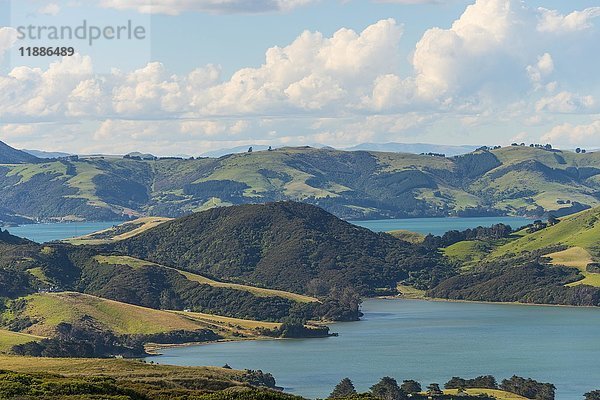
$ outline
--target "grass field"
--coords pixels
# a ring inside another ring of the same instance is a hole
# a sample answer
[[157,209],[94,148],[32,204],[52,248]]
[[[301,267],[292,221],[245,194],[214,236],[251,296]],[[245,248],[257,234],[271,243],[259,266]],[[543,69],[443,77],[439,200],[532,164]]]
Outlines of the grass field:
[[11,169],[7,176],[20,176],[20,183],[25,183],[32,179],[35,175],[48,173],[49,174],[57,175],[66,177],[67,169],[65,165],[59,162],[49,162],[51,163],[33,164],[28,164],[10,165],[9,168]]
[[395,230],[387,232],[387,233],[399,239],[410,243],[417,244],[421,243],[425,240],[425,235],[419,233],[413,232],[406,230]]
[[[524,397],[513,393],[492,389],[466,389],[465,391],[470,395],[475,395],[485,394],[494,397],[498,400],[528,400]],[[457,395],[459,389],[448,389],[443,391],[446,394],[453,395]]]
[[406,286],[398,283],[397,288],[403,298],[414,299],[422,299],[426,297],[425,292],[424,290],[420,290],[410,286]]
[[560,223],[542,230],[522,237],[498,248],[491,254],[494,256],[501,256],[510,253],[518,254],[524,251],[533,251],[556,245],[565,245],[571,247],[581,247],[590,253],[593,258],[600,257],[600,212],[600,208],[595,208],[561,219]]
[[39,322],[28,328],[25,332],[42,336],[50,336],[53,332],[55,326],[62,322],[73,323],[85,315],[90,316],[107,329],[120,334],[149,334],[179,330],[195,330],[207,327],[201,323],[171,312],[156,310],[100,298],[93,296],[71,292],[55,293],[35,294],[27,297],[27,307],[23,314]]
[[464,268],[467,268],[473,264],[485,258],[491,248],[490,244],[479,241],[461,241],[443,249],[443,254],[453,261],[462,263]]
[[42,337],[20,333],[13,332],[0,329],[0,353],[5,353],[9,351],[12,347],[16,345],[23,344],[35,341],[42,339]]
[[101,375],[121,379],[131,379],[142,380],[146,382],[163,382],[194,379],[199,381],[206,380],[239,382],[243,372],[235,370],[212,367],[182,367],[165,365],[149,364],[134,360],[104,359],[83,359],[71,358],[67,359],[51,358],[40,358],[9,356],[0,356],[0,370],[8,370],[29,373],[42,372],[58,374],[65,376],[96,376]]
[[318,299],[312,297],[289,292],[278,290],[255,287],[246,285],[215,281],[197,274],[190,273],[186,271],[176,270],[185,276],[189,280],[205,284],[216,287],[223,287],[252,293],[257,296],[264,297],[279,297],[303,303],[318,302]]
[[246,285],[216,281],[200,275],[172,268],[164,266],[147,261],[127,256],[95,256],[97,262],[114,265],[126,265],[135,268],[142,268],[145,266],[157,266],[170,269],[176,271],[185,276],[188,280],[216,287],[220,287],[249,292],[261,297],[279,297],[289,299],[298,302],[319,302],[316,298],[284,291],[271,289],[260,288]]
[[172,311],[178,315],[183,316],[191,320],[199,322],[209,327],[212,327],[222,334],[227,337],[234,332],[241,332],[247,335],[256,335],[255,329],[259,328],[266,329],[276,329],[280,327],[280,323],[267,322],[241,319],[209,314],[189,312]]
[[551,258],[553,265],[562,265],[579,269],[581,273],[585,278],[579,281],[571,283],[567,286],[589,285],[596,287],[600,287],[600,274],[587,272],[586,268],[588,264],[593,263],[594,261],[590,254],[584,249],[580,247],[575,247],[562,251],[546,255]]
[[241,339],[240,333],[247,337],[255,338],[260,336],[256,328],[275,329],[280,327],[280,323],[274,323],[233,318],[216,315],[190,312],[159,310],[152,309],[73,292],[36,294],[27,297],[27,308],[21,316],[27,316],[38,322],[24,331],[28,334],[40,335],[36,337],[8,332],[4,335],[0,335],[0,350],[3,346],[9,348],[14,345],[13,341],[29,341],[37,339],[41,336],[52,336],[55,328],[60,322],[74,323],[84,316],[91,317],[105,328],[118,334],[150,334],[180,330],[192,331],[200,329],[209,329],[227,339]]
[[[84,245],[82,244],[93,245],[104,244],[122,240],[135,236],[144,232],[163,223],[171,220],[170,218],[160,217],[145,217],[126,222],[120,225],[79,237],[64,240],[65,242],[76,245]],[[94,236],[100,234],[105,235],[108,237],[100,239]],[[117,233],[117,229],[122,233]]]

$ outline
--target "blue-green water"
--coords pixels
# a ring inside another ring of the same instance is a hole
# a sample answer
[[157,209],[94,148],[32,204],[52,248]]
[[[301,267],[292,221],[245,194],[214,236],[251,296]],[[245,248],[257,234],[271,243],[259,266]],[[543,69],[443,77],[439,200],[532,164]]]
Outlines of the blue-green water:
[[62,223],[49,223],[25,225],[6,228],[11,234],[29,239],[39,243],[49,242],[55,240],[61,240],[84,235],[111,227],[124,221],[113,221],[111,222],[84,222]]
[[321,339],[256,341],[232,342],[164,350],[164,355],[150,358],[154,362],[187,366],[200,365],[222,366],[227,363],[234,368],[262,369],[273,373],[279,385],[289,392],[313,398],[327,396],[335,385],[344,377],[350,377],[360,391],[365,391],[382,376],[391,376],[400,381],[404,379],[417,379],[423,384],[434,382],[443,384],[454,376],[469,378],[489,373],[500,379],[518,375],[556,384],[558,400],[581,400],[585,392],[600,388],[600,309],[418,301],[414,300],[366,300],[363,306],[365,316],[361,322],[334,324],[331,328],[341,336]]
[[374,220],[364,221],[352,221],[352,223],[369,229],[378,232],[387,232],[395,230],[406,230],[426,234],[442,235],[449,230],[458,230],[460,231],[481,226],[488,227],[500,223],[509,225],[514,229],[531,223],[535,220],[521,217],[475,217],[473,218],[427,218],[405,219]]
[[[403,229],[426,234],[430,233],[440,235],[449,230],[463,230],[480,226],[489,226],[499,223],[507,224],[515,228],[531,223],[533,220],[524,218],[512,217],[486,217],[482,218],[430,218],[357,221],[352,223],[377,232]],[[56,240],[60,240],[80,236],[108,228],[123,222],[121,221],[110,221],[108,222],[86,222],[33,224],[7,228],[11,234],[26,238],[41,243]]]

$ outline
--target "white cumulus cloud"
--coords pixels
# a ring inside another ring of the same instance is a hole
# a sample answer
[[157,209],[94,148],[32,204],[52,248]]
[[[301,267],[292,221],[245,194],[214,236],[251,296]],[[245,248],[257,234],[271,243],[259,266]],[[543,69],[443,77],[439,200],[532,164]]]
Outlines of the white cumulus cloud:
[[99,4],[103,7],[121,10],[135,10],[141,13],[152,14],[157,14],[178,15],[185,12],[231,13],[257,13],[279,11],[286,11],[310,3],[315,0],[100,0]]
[[[596,112],[600,87],[596,79],[582,87],[580,75],[565,75],[563,71],[571,65],[588,66],[598,60],[589,43],[598,42],[597,31],[584,29],[593,22],[591,9],[565,15],[554,13],[564,20],[571,18],[581,22],[570,22],[570,35],[549,35],[539,22],[550,18],[547,10],[530,8],[521,0],[477,0],[447,29],[429,28],[416,44],[411,58],[404,53],[402,25],[391,19],[378,20],[360,31],[342,28],[330,35],[312,31],[304,31],[288,44],[267,49],[261,66],[237,70],[229,77],[223,77],[219,66],[205,65],[186,73],[172,73],[161,62],[153,62],[132,71],[115,70],[103,75],[95,74],[91,58],[79,55],[64,58],[46,68],[18,67],[0,76],[0,120],[4,123],[97,123],[92,138],[98,148],[112,135],[129,148],[150,138],[156,138],[158,149],[169,149],[168,138],[186,143],[215,143],[226,136],[235,141],[267,139],[282,144],[301,140],[350,144],[355,140],[398,140],[424,130],[451,126],[462,132],[508,124],[523,124],[540,134],[551,122],[559,133],[568,129],[587,133],[585,125],[573,122]],[[224,1],[201,2],[178,0],[163,0],[154,4],[184,8],[228,3]],[[14,32],[3,28],[0,32],[0,52],[12,45]],[[143,2],[107,0],[104,5],[115,7],[143,7]],[[573,60],[572,44],[590,48],[589,52],[576,52],[582,56]],[[270,2],[280,9],[302,2]],[[524,129],[513,127],[506,132],[507,138]],[[574,124],[566,128],[559,123],[568,122]]]
[[579,11],[575,11],[569,14],[564,15],[555,10],[551,10],[543,8],[539,9],[540,14],[537,29],[541,32],[561,33],[581,31],[592,27],[592,20],[595,18],[600,17],[600,7],[592,7]]
[[584,145],[588,143],[598,144],[597,138],[600,136],[600,120],[595,120],[588,124],[574,125],[570,123],[567,123],[556,126],[542,136],[542,140],[548,142],[561,143],[565,144]]
[[565,113],[586,112],[593,108],[595,104],[595,100],[593,96],[590,95],[582,96],[570,92],[564,91],[552,96],[544,97],[537,102],[535,107],[538,112],[544,111],[556,113]]

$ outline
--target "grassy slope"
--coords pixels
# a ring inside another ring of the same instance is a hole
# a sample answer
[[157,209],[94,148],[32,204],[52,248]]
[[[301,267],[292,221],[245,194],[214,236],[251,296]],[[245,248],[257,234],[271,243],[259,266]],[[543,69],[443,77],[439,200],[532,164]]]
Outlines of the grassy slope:
[[216,329],[222,331],[243,331],[246,333],[250,333],[257,328],[274,329],[281,327],[280,323],[257,321],[228,317],[210,314],[191,312],[183,312],[173,311],[173,313],[183,316],[192,320],[218,328]]
[[553,265],[562,265],[579,269],[581,274],[586,278],[572,283],[567,286],[589,285],[596,287],[600,287],[600,274],[596,273],[591,273],[586,270],[587,265],[594,261],[590,254],[584,249],[580,247],[573,247],[563,251],[554,253],[548,255],[551,259]]
[[[306,180],[312,177],[312,175],[287,165],[286,161],[290,160],[290,156],[300,153],[316,152],[320,150],[286,148],[269,152],[265,151],[237,155],[224,160],[209,176],[195,181],[200,182],[215,180],[229,180],[246,183],[250,188],[244,193],[248,197],[254,197],[268,191],[281,191],[292,199],[303,199],[309,197],[321,198],[326,196],[337,197],[340,193],[350,189],[340,185],[334,185],[328,188],[316,188],[306,184]],[[292,179],[288,183],[276,178],[267,178],[258,170],[269,170],[285,174]]]
[[499,256],[511,253],[519,253],[523,251],[532,251],[559,244],[565,245],[569,247],[580,247],[586,250],[595,258],[600,257],[600,208],[587,210],[569,217],[563,218],[559,224],[537,232],[529,234],[496,249],[493,253],[494,256]]
[[486,253],[485,248],[485,243],[478,241],[461,241],[443,249],[443,253],[448,257],[454,261],[457,261],[463,263],[469,263],[479,261],[485,257]]
[[[470,395],[477,395],[484,394],[495,397],[498,400],[527,400],[525,397],[512,393],[500,390],[490,389],[466,389],[465,391]],[[447,389],[443,391],[446,394],[452,395],[456,395],[459,389]]]
[[51,335],[54,327],[62,322],[72,323],[87,314],[108,329],[120,334],[149,334],[179,330],[195,330],[206,327],[202,324],[173,313],[122,303],[93,296],[71,292],[57,293],[36,294],[27,297],[27,307],[24,314],[39,322],[27,329],[27,333],[33,333],[45,336]]
[[50,163],[31,164],[6,165],[11,169],[7,176],[19,176],[20,180],[19,183],[25,183],[32,179],[35,175],[42,174],[55,174],[59,175],[59,179],[65,177],[66,179],[66,166],[59,162],[48,162]]
[[397,288],[398,292],[399,292],[401,297],[411,299],[422,299],[426,298],[426,293],[424,290],[420,290],[410,286],[406,286],[398,283]]
[[406,230],[396,230],[387,232],[391,235],[399,239],[410,243],[417,244],[421,243],[425,240],[425,235],[418,233]]
[[81,359],[71,358],[67,359],[22,357],[12,356],[0,356],[0,369],[27,373],[42,372],[58,374],[65,376],[93,376],[101,375],[121,379],[131,379],[142,380],[146,382],[164,382],[182,380],[195,379],[199,381],[204,380],[239,382],[243,372],[235,370],[211,367],[183,367],[164,365],[148,364],[134,360],[104,359]]
[[564,170],[569,167],[576,167],[583,166],[600,167],[600,153],[577,154],[569,151],[563,151],[558,153],[527,147],[517,147],[512,146],[492,151],[503,165],[489,172],[473,184],[472,189],[477,190],[492,190],[498,192],[512,192],[516,190],[531,191],[536,193],[531,197],[532,203],[526,203],[524,198],[519,197],[514,199],[508,198],[499,202],[499,206],[506,209],[524,207],[532,210],[536,204],[548,210],[555,210],[569,205],[558,205],[557,200],[567,200],[576,201],[593,206],[600,205],[600,201],[592,195],[597,189],[597,184],[593,178],[586,180],[586,186],[579,184],[567,184],[553,181],[547,179],[535,171],[510,171],[494,179],[489,179],[490,175],[516,164],[531,161],[537,161],[553,169]]
[[216,315],[157,310],[104,299],[98,297],[72,292],[58,293],[35,294],[27,297],[27,308],[22,316],[28,316],[40,322],[27,329],[27,333],[45,336],[51,336],[56,325],[62,322],[72,323],[85,315],[90,316],[107,329],[119,334],[149,334],[179,330],[187,330],[210,329],[226,338],[231,338],[242,332],[247,336],[257,336],[256,328],[274,329],[280,326],[279,324],[224,317]]
[[588,264],[600,259],[600,208],[595,208],[564,218],[558,224],[531,234],[521,231],[513,234],[513,240],[491,243],[476,241],[466,241],[460,242],[443,249],[444,254],[452,260],[461,263],[463,270],[467,270],[488,258],[493,258],[530,251],[540,250],[552,246],[563,245],[569,247],[564,251],[556,252],[548,255],[553,265],[562,265],[579,269],[584,279],[573,283],[568,286],[585,285],[600,287],[600,274],[587,272],[586,268]]
[[[189,183],[216,180],[231,180],[245,183],[251,187],[243,194],[248,198],[257,198],[266,193],[276,193],[289,199],[301,200],[309,197],[322,198],[328,196],[335,199],[352,189],[336,176],[349,171],[315,170],[310,162],[303,166],[298,155],[306,155],[306,159],[332,161],[344,159],[349,156],[347,152],[301,148],[285,148],[271,151],[238,154],[218,159],[184,160],[163,160],[148,162],[127,161],[109,158],[101,161],[71,162],[77,171],[74,176],[67,175],[65,163],[53,162],[38,164],[6,165],[10,170],[9,175],[19,176],[22,183],[37,175],[48,173],[56,174],[67,186],[76,189],[77,193],[67,196],[86,200],[90,206],[95,206],[121,213],[128,210],[122,205],[110,204],[110,200],[99,194],[111,188],[99,187],[93,180],[95,176],[126,172],[129,179],[148,186],[152,201],[139,207],[134,213],[152,213],[155,206],[158,212],[166,212],[160,205],[169,204],[169,209],[190,212],[227,204],[225,200],[216,198],[202,204],[194,201],[193,197],[182,193],[184,186]],[[600,176],[591,177],[579,183],[562,183],[543,176],[539,172],[522,170],[501,173],[502,169],[523,162],[535,160],[551,168],[563,170],[569,167],[600,167],[600,153],[578,154],[566,151],[558,153],[526,147],[506,147],[492,152],[504,165],[489,172],[475,181],[466,192],[461,184],[449,183],[447,177],[457,167],[452,159],[398,153],[368,152],[378,165],[375,175],[412,170],[422,171],[438,184],[436,189],[424,188],[414,190],[413,195],[431,205],[457,210],[485,204],[483,193],[489,190],[495,193],[493,206],[512,212],[518,208],[534,209],[538,204],[550,210],[568,206],[558,204],[557,200],[570,200],[596,206],[600,201],[592,195],[600,189]],[[323,186],[313,187],[306,182],[313,174],[322,174],[325,178]],[[534,190],[531,196],[512,198],[509,194],[520,188],[525,191]],[[282,175],[267,177],[260,170],[269,170]],[[316,163],[320,169],[326,169]]]
[[[189,280],[216,287],[222,287],[249,292],[262,297],[280,297],[303,303],[310,302],[318,302],[316,298],[280,290],[268,289],[239,284],[223,282],[219,282],[200,275],[172,268],[161,266],[161,267],[174,270],[182,274]],[[127,256],[96,256],[95,258],[98,262],[115,265],[127,265],[133,268],[142,268],[149,265],[156,266],[161,265]]]
[[23,344],[35,341],[42,339],[42,337],[20,333],[3,330],[0,329],[0,353],[5,353],[9,351],[12,347],[16,345]]
[[[79,237],[64,240],[65,242],[76,245],[84,245],[82,244],[93,245],[104,244],[126,239],[134,236],[170,220],[170,218],[158,217],[145,217],[126,222],[120,225]],[[107,235],[107,238],[99,239],[94,236],[100,234]],[[143,224],[140,226],[136,225]]]

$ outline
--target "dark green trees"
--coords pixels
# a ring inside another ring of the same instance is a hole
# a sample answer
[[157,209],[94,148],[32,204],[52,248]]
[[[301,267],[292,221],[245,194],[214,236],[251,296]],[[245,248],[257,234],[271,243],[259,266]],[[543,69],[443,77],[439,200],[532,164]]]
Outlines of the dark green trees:
[[549,383],[541,383],[531,379],[527,379],[520,377],[514,376],[509,379],[503,380],[500,389],[506,391],[520,395],[529,399],[542,400],[554,400],[555,396],[555,386]]
[[407,398],[406,394],[400,389],[396,380],[390,377],[384,377],[376,384],[371,387],[371,394],[376,397],[382,400],[403,400]]
[[427,394],[430,396],[436,396],[444,394],[440,387],[440,385],[436,383],[431,383],[427,388]]
[[600,390],[597,390],[586,393],[584,396],[585,396],[585,400],[600,400]]
[[343,378],[336,386],[333,391],[328,398],[332,399],[342,398],[358,394],[352,382],[349,378]]
[[498,389],[496,378],[490,375],[485,376],[480,376],[476,378],[472,379],[465,379],[457,377],[454,377],[443,386],[447,389],[472,388],[481,388]]
[[419,382],[418,382],[414,380],[404,380],[401,386],[401,390],[407,394],[412,394],[421,392],[422,388]]

